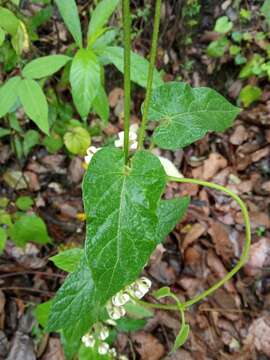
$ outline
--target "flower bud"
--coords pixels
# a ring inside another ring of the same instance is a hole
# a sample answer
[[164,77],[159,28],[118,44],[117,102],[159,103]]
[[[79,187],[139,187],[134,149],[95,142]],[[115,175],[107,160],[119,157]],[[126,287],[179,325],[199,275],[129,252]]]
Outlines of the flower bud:
[[129,295],[126,293],[122,291],[121,291],[118,293],[114,296],[113,296],[112,300],[112,304],[118,307],[121,306],[125,305],[130,299]]
[[98,348],[98,352],[100,355],[104,355],[108,353],[109,349],[109,344],[108,344],[104,342],[100,344]]
[[85,346],[88,347],[93,348],[95,345],[95,340],[93,336],[88,333],[89,334],[87,334],[82,337],[82,341]]
[[126,313],[125,309],[124,308],[119,306],[115,306],[110,302],[109,302],[106,307],[108,313],[110,318],[113,320],[117,320],[124,316]]
[[100,332],[98,336],[100,340],[104,340],[108,338],[109,336],[109,329],[107,327],[103,326],[100,331]]

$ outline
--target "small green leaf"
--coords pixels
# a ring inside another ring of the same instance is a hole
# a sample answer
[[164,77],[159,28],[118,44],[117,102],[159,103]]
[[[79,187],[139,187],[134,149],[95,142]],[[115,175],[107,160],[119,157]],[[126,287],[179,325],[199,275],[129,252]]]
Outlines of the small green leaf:
[[99,91],[93,102],[93,108],[94,112],[98,114],[102,120],[106,123],[108,122],[109,118],[110,111],[109,106],[108,98],[106,93],[104,87],[101,86]]
[[187,324],[183,324],[178,335],[177,335],[172,351],[172,353],[176,351],[179,348],[187,341],[189,335],[190,329],[189,325]]
[[67,272],[71,272],[75,271],[79,264],[82,258],[84,253],[83,249],[79,248],[75,248],[71,249],[65,250],[54,256],[49,258],[49,260],[53,262],[55,266]]
[[53,301],[52,308],[49,315],[49,319],[46,331],[50,332],[55,331],[63,330],[65,337],[68,342],[73,344],[73,351],[78,350],[81,342],[81,338],[99,318],[100,307],[98,302],[95,297],[95,293],[96,291],[90,270],[86,264],[85,259],[83,259],[76,271],[70,274],[66,279],[64,283],[58,291]]
[[19,23],[16,34],[13,36],[12,37],[11,42],[14,49],[19,57],[25,50],[25,52],[29,50],[29,38],[25,24],[21,21],[19,21]]
[[270,27],[270,0],[265,0],[261,8],[261,12],[265,17],[268,24]]
[[17,246],[21,246],[21,247],[25,246],[27,242],[31,241],[41,245],[46,244],[52,242],[48,235],[46,226],[43,220],[39,217],[35,215],[22,215],[15,223],[12,227],[9,232],[11,239],[15,242]]
[[166,297],[171,297],[171,291],[169,287],[163,287],[153,293],[153,296],[158,299],[160,299]]
[[153,90],[149,109],[148,120],[160,121],[160,125],[155,129],[154,136],[154,142],[161,148],[173,150],[182,148],[200,139],[209,131],[215,131],[220,132],[230,127],[240,110],[232,105],[223,97],[214,90],[207,88],[191,88],[187,83],[181,83],[171,82]]
[[[149,63],[146,59],[139,55],[131,51],[131,80],[141,86],[146,88],[147,84],[147,80]],[[109,46],[104,49],[101,49],[99,53],[100,57],[103,59],[105,63],[112,63],[117,69],[123,73],[124,69],[124,52],[123,48],[114,46]],[[159,72],[155,68],[153,83],[153,87],[157,87],[163,84],[163,81]]]
[[227,16],[221,16],[216,22],[215,26],[214,31],[224,34],[228,33],[232,28],[233,27],[233,23],[231,22]]
[[7,239],[7,235],[5,230],[1,227],[0,228],[0,254],[2,253],[5,248],[6,241]]
[[8,129],[7,129],[0,127],[0,138],[3,137],[4,137],[10,134],[12,132]]
[[138,319],[122,318],[117,321],[117,329],[120,331],[128,333],[129,332],[133,332],[137,331],[141,329],[146,325],[146,321],[143,319]]
[[226,37],[223,37],[211,42],[207,48],[207,55],[214,58],[219,58],[223,56],[229,45],[229,41]]
[[71,58],[67,56],[63,55],[49,55],[51,56],[46,56],[33,60],[26,65],[23,70],[22,73],[23,76],[30,79],[38,79],[52,75],[65,65],[67,62],[71,60]]
[[247,63],[241,70],[239,74],[239,78],[242,79],[248,78],[252,76],[252,75],[256,75],[256,71],[257,73],[259,68],[260,69],[262,64],[264,63],[264,58],[259,54],[254,54],[250,60]]
[[239,96],[242,103],[243,103],[244,107],[248,107],[250,105],[254,102],[260,100],[262,94],[262,90],[259,87],[250,85],[247,85],[243,88],[242,88]]
[[33,199],[29,196],[20,196],[16,201],[15,203],[17,208],[23,211],[26,211],[30,209],[34,203]]
[[0,26],[0,48],[2,46],[5,40],[6,33]]
[[38,131],[34,130],[29,130],[24,134],[23,145],[23,153],[26,158],[34,146],[36,146],[40,142],[39,138],[39,134]]
[[95,35],[98,31],[102,29],[104,25],[106,25],[107,22],[119,3],[119,0],[103,0],[98,3],[98,4],[94,10],[91,14],[91,18],[89,23],[88,34],[88,38]]
[[48,322],[49,314],[51,310],[53,300],[49,300],[49,301],[42,303],[37,306],[34,311],[34,314],[39,324],[40,325],[44,328],[46,327]]
[[149,318],[154,316],[154,313],[150,310],[141,305],[140,305],[136,303],[128,302],[128,303],[124,305],[124,307],[129,317],[136,319],[140,319]]
[[19,83],[18,90],[18,94],[23,107],[27,115],[45,134],[49,134],[48,110],[48,106],[46,98],[41,88],[35,80],[29,79],[24,79]]
[[91,139],[89,134],[87,130],[81,127],[72,127],[64,136],[64,143],[68,150],[73,154],[77,154],[84,155],[89,147],[91,143]]
[[82,47],[82,34],[79,15],[75,0],[55,0],[56,3],[58,7],[60,13],[63,19],[65,24],[72,35],[78,47]]
[[111,28],[113,29],[108,29],[104,34],[97,38],[93,44],[92,45],[93,49],[97,52],[103,50],[104,50],[104,48],[110,45],[115,39],[119,31],[117,30],[119,29]]
[[17,94],[17,90],[19,85],[21,81],[20,77],[16,76],[9,79],[0,89],[0,117],[4,116],[9,112],[16,102],[18,96]]
[[17,17],[8,9],[0,6],[0,20],[1,28],[11,35],[16,35],[18,26],[19,26],[19,21]]
[[126,285],[137,279],[141,271],[158,242],[156,231],[158,223],[157,209],[166,181],[165,172],[158,158],[146,151],[140,151],[135,154],[128,168],[125,166],[124,155],[123,151],[113,148],[104,148],[96,153],[92,159],[91,164],[88,168],[83,183],[83,195],[85,211],[87,218],[86,256],[97,288],[99,297],[103,304]]
[[43,145],[46,147],[47,151],[51,153],[55,153],[59,151],[62,147],[63,145],[63,141],[61,137],[57,134],[54,133],[50,136],[46,136],[43,141]]
[[184,198],[179,198],[168,200],[161,200],[158,208],[157,213],[159,220],[157,231],[157,236],[160,240],[161,243],[169,233],[173,230],[176,225],[185,215],[187,211],[188,207],[190,203],[190,197],[182,197]]
[[72,89],[72,94],[74,102],[79,113],[83,119],[86,119],[88,115],[93,102],[97,95],[100,88],[100,80],[101,82],[100,73],[101,73],[100,66],[95,54],[90,50],[80,49],[76,54],[72,62],[70,73],[70,81]]

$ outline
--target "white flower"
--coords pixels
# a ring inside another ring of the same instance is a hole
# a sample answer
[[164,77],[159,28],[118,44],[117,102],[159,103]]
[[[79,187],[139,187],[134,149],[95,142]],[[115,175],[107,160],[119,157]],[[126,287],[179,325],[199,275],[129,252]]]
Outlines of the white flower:
[[108,353],[109,349],[109,344],[108,344],[104,342],[100,344],[98,348],[98,352],[100,355],[104,355]]
[[90,333],[86,334],[82,337],[82,341],[86,347],[90,347],[91,348],[95,346],[95,341],[94,337],[90,334],[88,334]]
[[111,319],[108,319],[104,322],[107,324],[114,327],[118,324],[113,320]]
[[100,331],[98,336],[100,340],[104,340],[108,338],[109,336],[109,329],[107,327],[103,326],[102,327]]
[[129,290],[130,294],[138,298],[139,299],[143,298],[149,290],[152,284],[150,280],[144,277],[140,279],[139,279],[128,287],[128,292]]
[[[129,146],[131,150],[136,150],[138,145],[137,138],[138,125],[137,124],[133,124],[130,126],[129,137]],[[121,132],[119,132],[117,141],[116,139],[115,142],[115,146],[119,148],[125,147],[124,146],[124,131]]]
[[111,348],[109,351],[109,355],[110,355],[115,358],[116,358],[117,354],[116,349],[115,348]]
[[174,164],[168,159],[164,157],[160,156],[158,156],[159,159],[167,175],[172,177],[183,178],[183,176],[178,170]]
[[90,146],[87,150],[87,154],[84,159],[86,164],[89,164],[91,160],[95,153],[101,149],[102,148],[97,148],[94,146]]
[[126,293],[122,291],[118,292],[115,296],[113,296],[112,300],[112,304],[118,307],[121,306],[125,305],[130,299],[130,296]]
[[117,320],[124,316],[125,316],[126,312],[124,308],[120,306],[115,306],[111,303],[113,302],[109,302],[106,306],[106,308],[110,318],[113,320]]
[[124,355],[120,355],[118,358],[118,360],[128,360],[128,358]]

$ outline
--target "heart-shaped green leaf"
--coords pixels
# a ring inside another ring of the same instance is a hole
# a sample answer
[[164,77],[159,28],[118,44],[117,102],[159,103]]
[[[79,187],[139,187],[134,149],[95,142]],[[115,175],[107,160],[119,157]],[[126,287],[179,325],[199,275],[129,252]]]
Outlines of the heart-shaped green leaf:
[[154,133],[154,141],[160,148],[175,150],[186,146],[203,137],[209,131],[214,131],[221,132],[231,126],[240,109],[232,105],[222,96],[212,89],[206,88],[191,88],[189,84],[172,82],[163,85],[153,90],[148,117],[149,120],[159,121],[160,125],[156,129]]
[[83,193],[85,210],[87,217],[87,228],[86,251],[89,266],[92,271],[93,276],[101,301],[105,302],[126,285],[136,279],[157,244],[156,233],[158,224],[157,207],[166,182],[165,172],[158,158],[146,151],[137,152],[132,159],[129,167],[124,164],[124,154],[121,150],[112,148],[105,148],[96,153],[91,162],[83,182]]

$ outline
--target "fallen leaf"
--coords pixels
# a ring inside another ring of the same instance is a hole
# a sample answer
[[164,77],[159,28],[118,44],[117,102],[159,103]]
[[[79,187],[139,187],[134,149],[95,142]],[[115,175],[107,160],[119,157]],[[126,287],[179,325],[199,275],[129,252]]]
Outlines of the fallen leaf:
[[187,247],[188,247],[203,235],[207,228],[205,224],[200,223],[196,223],[196,224],[192,226],[188,233],[186,235],[181,246],[183,253]]
[[131,337],[135,344],[135,348],[141,357],[141,360],[161,360],[165,353],[165,350],[162,344],[152,335],[143,331],[140,331],[135,333],[131,335]]
[[212,238],[214,245],[215,245],[216,253],[222,257],[224,261],[229,262],[234,256],[234,252],[232,244],[230,240],[228,231],[225,225],[221,224],[221,223],[216,221],[216,222],[212,221],[210,229],[209,228],[208,232]]
[[49,340],[48,346],[46,350],[44,355],[42,356],[41,360],[65,360],[64,352],[63,351],[60,340],[57,338],[52,338],[52,336]]
[[240,125],[236,127],[233,133],[230,137],[230,142],[234,145],[240,145],[245,141],[248,139],[248,133],[246,129],[243,125]]
[[256,276],[261,275],[263,266],[270,266],[270,239],[266,237],[262,238],[257,242],[251,245],[248,262],[247,263],[244,268],[245,272],[248,276]]
[[248,331],[248,335],[245,341],[245,345],[247,345],[255,347],[258,351],[263,352],[266,356],[270,357],[270,335],[269,337],[270,331],[270,318],[269,314],[266,314],[253,321]]

